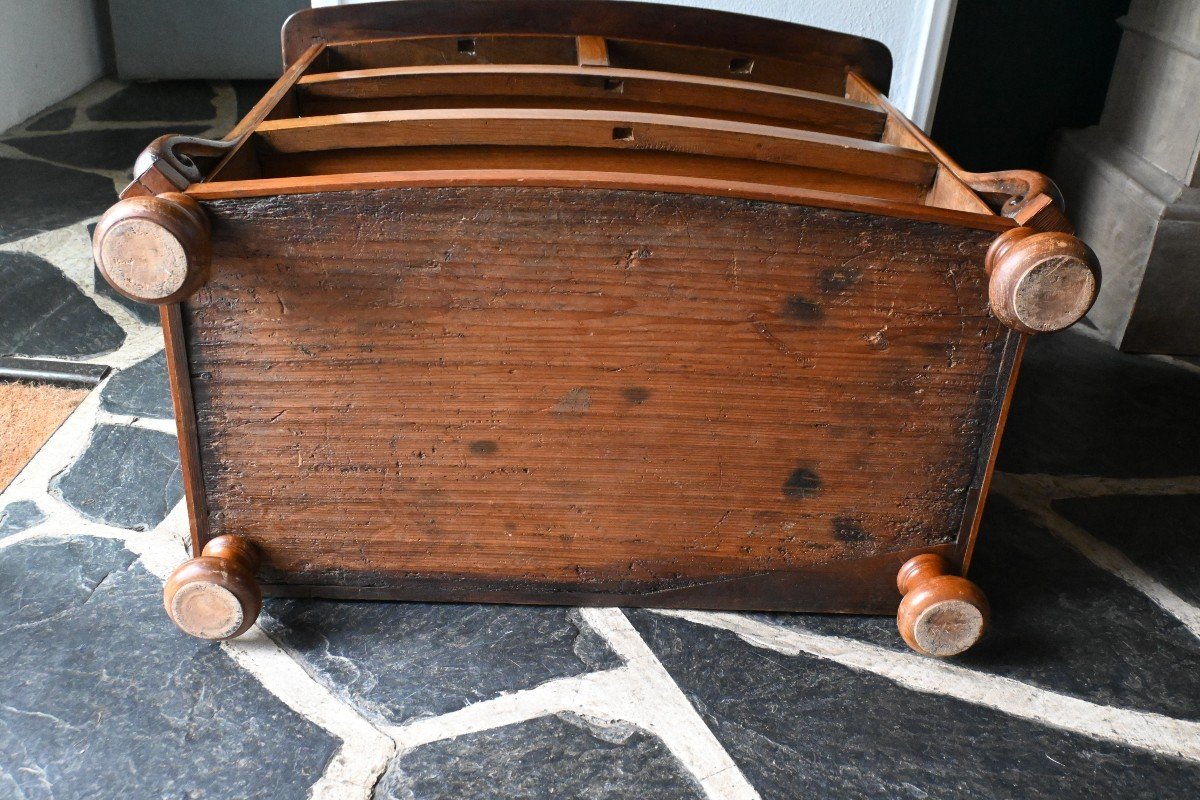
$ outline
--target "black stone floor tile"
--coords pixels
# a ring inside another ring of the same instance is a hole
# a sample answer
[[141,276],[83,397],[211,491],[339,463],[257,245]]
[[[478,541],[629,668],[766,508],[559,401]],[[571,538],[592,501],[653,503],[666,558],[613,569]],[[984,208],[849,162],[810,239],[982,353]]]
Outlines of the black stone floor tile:
[[1200,495],[1174,496],[1114,496],[1060,500],[1051,504],[1055,511],[1097,538],[1117,548],[1135,563],[1184,599],[1200,606]]
[[118,425],[97,425],[85,450],[76,461],[51,481],[51,491],[86,518],[111,526],[147,531],[159,524],[183,497],[181,469],[176,439],[173,435],[137,427]]
[[[96,295],[111,299],[126,308],[137,319],[142,323],[156,327],[160,325],[160,306],[135,301],[118,292],[105,280],[93,258],[93,290]],[[96,223],[92,223],[87,226],[89,242],[94,238]]]
[[1007,472],[1094,475],[1117,477],[1157,477],[1200,474],[1200,375],[1177,366],[1121,352],[1080,333],[1069,332],[1030,339],[1021,369],[996,468]]
[[0,158],[0,235],[0,244],[17,240],[75,223],[101,213],[118,198],[113,182],[106,178],[76,170],[27,159]]
[[341,743],[290,710],[224,655],[220,648],[185,636],[167,621],[161,607],[162,586],[117,541],[99,538],[28,540],[0,551],[0,711],[0,798],[278,798],[284,800],[305,797]]
[[616,666],[621,663],[600,638],[564,608],[482,605],[320,601],[316,600],[268,600],[260,624],[304,661],[309,671],[370,717],[393,723],[450,712],[467,705],[559,678]]
[[[94,264],[93,269],[93,289],[96,294],[110,299],[125,307],[131,314],[143,324],[156,327],[160,326],[160,307],[151,304],[141,303],[124,296],[111,287]],[[94,234],[95,225],[89,225],[89,235]]]
[[215,115],[215,92],[208,82],[196,80],[169,80],[131,83],[107,98],[88,107],[86,111],[87,117],[94,121],[111,121],[134,122],[144,120],[194,121],[212,119]]
[[229,82],[234,89],[236,98],[236,113],[239,121],[246,116],[253,107],[274,84],[272,80],[234,80]]
[[70,358],[99,356],[117,349],[124,341],[125,335],[121,327],[51,263],[27,253],[0,252],[0,355],[44,356]]
[[65,107],[46,113],[35,121],[25,125],[25,130],[41,132],[48,131],[60,131],[68,129],[71,125],[75,117],[76,111],[75,107]]
[[500,800],[536,798],[586,800],[680,800],[705,797],[700,787],[657,739],[628,725],[600,728],[570,714],[536,719],[520,724],[428,744],[399,756],[375,790],[375,800]]
[[[979,644],[953,661],[961,666],[1008,677],[1093,702],[1155,712],[1181,718],[1200,719],[1200,643],[1184,626],[1140,593],[1099,568],[1033,522],[1003,498],[994,494],[989,500],[970,575],[987,596],[992,608],[992,629]],[[769,614],[757,617],[788,627],[859,639],[900,651],[906,651],[893,617],[849,617]]]
[[154,418],[168,419],[173,417],[173,406],[166,366],[164,351],[160,351],[121,371],[108,380],[101,394],[101,409],[112,413]]
[[805,655],[786,656],[745,644],[732,634],[643,611],[633,611],[630,618],[764,800],[790,800],[797,797],[860,798],[954,798],[1088,800],[1102,798],[1192,798],[1200,778],[1200,765],[1096,740],[945,697],[909,691],[885,679]]
[[[131,171],[138,154],[155,139],[168,133],[197,135],[208,129],[206,125],[176,125],[165,131],[161,125],[156,127],[86,130],[29,137],[6,138],[5,143],[33,156],[64,165],[82,168]],[[114,196],[109,203],[116,201]]]
[[33,501],[24,500],[12,503],[0,508],[0,539],[29,529],[43,521],[47,517]]

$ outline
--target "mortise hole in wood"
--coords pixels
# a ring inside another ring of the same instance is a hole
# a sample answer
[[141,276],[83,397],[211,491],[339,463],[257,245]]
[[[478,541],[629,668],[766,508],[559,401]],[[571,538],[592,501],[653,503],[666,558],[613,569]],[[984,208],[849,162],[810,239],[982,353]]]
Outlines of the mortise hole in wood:
[[754,66],[754,60],[751,58],[732,58],[729,64],[729,69],[730,73],[737,74],[748,75],[752,73]]
[[634,136],[632,127],[619,126],[612,129],[612,138],[616,141],[633,141]]
[[476,55],[476,40],[473,38],[463,38],[458,40],[457,45],[458,52],[463,55],[468,55],[472,56]]
[[605,78],[603,82],[603,88],[607,91],[618,92],[623,92],[624,84],[622,79],[614,78]]

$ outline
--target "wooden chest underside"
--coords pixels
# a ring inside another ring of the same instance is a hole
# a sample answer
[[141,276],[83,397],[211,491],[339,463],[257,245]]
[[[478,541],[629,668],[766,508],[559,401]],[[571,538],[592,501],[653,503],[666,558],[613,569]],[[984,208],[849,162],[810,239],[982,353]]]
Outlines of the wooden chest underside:
[[891,57],[878,41],[727,12],[603,0],[410,0],[303,10],[283,26],[284,75],[221,141],[166,134],[143,151],[120,201],[98,221],[93,241],[98,270],[125,297],[160,305],[183,463],[193,554],[164,583],[165,609],[183,631],[209,640],[236,637],[254,625],[263,594],[896,614],[901,637],[918,652],[943,656],[963,652],[985,633],[990,609],[966,573],[1024,336],[1063,330],[1087,313],[1100,283],[1095,255],[1073,235],[1052,181],[1031,171],[967,172],[886,99]]
[[198,474],[202,541],[225,533],[243,535],[262,551],[265,589],[276,594],[877,612],[896,610],[895,570],[915,552],[936,552],[963,564],[1020,338],[990,315],[983,257],[995,233],[892,217],[732,198],[595,188],[471,187],[378,189],[203,202],[212,224],[212,270],[207,284],[179,306],[199,449],[184,447]]

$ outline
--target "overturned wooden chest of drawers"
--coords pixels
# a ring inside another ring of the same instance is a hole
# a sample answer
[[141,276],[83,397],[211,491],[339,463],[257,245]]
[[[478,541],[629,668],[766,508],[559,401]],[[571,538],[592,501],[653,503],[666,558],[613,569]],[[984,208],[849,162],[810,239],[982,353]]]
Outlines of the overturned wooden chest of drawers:
[[943,656],[969,647],[986,625],[986,599],[965,577],[1024,336],[1066,328],[1088,310],[1100,280],[1092,253],[1069,234],[1051,183],[1034,172],[971,174],[959,168],[884,99],[891,59],[878,42],[741,15],[623,2],[502,0],[491,2],[402,2],[301,11],[284,26],[285,75],[223,142],[164,136],[141,156],[134,182],[96,228],[96,259],[110,282],[128,297],[161,305],[196,557],[167,582],[167,609],[184,630],[210,639],[238,635],[255,621],[261,593],[349,598],[592,604],[895,614],[914,648]]

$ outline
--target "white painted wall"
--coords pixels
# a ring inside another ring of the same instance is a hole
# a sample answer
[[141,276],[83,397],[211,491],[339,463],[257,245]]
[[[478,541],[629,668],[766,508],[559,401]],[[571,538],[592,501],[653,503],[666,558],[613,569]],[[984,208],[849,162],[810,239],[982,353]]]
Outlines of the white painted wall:
[[[957,0],[667,0],[673,4],[718,9],[794,22],[862,36],[880,41],[891,50],[894,66],[890,99],[903,112],[927,130],[932,121],[950,29]],[[314,7],[341,5],[372,0],[311,0]]]
[[0,132],[79,90],[103,74],[103,50],[95,0],[0,0]]

